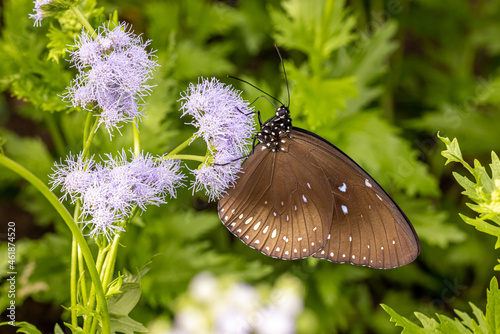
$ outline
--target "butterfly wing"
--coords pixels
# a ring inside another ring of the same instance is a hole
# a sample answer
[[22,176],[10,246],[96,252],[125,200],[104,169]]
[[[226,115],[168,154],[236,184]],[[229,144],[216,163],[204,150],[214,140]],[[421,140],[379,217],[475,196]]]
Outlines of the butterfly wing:
[[[228,189],[227,193],[219,202],[218,209],[221,220],[230,231],[247,245],[260,251],[268,256],[287,260],[307,257],[317,252],[325,246],[331,225],[333,212],[323,208],[333,202],[333,196],[330,191],[329,180],[323,169],[310,163],[304,157],[309,154],[307,147],[303,148],[292,144],[287,138],[282,138],[281,152],[272,152],[261,144],[257,145],[253,154],[242,164],[242,171],[234,188]],[[294,155],[287,154],[288,149],[294,146]],[[303,157],[298,161],[297,156]]]
[[[409,220],[403,212],[375,180],[351,159],[340,150],[322,138],[306,130],[294,128],[290,136],[299,146],[307,148],[309,159],[319,166],[323,174],[327,176],[331,195],[333,197],[332,208],[333,217],[326,245],[314,255],[314,257],[340,263],[348,262],[352,264],[386,269],[400,266],[412,262],[420,252],[420,246],[417,234]],[[295,159],[303,159],[297,153]],[[294,154],[295,150],[289,150]]]

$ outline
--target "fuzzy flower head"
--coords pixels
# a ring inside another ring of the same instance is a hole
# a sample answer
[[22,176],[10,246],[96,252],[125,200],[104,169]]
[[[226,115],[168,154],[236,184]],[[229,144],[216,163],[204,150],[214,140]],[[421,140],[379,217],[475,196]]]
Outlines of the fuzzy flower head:
[[240,168],[241,160],[249,152],[248,148],[253,134],[253,110],[246,101],[241,98],[241,92],[234,90],[230,85],[225,85],[214,78],[210,79],[201,78],[196,86],[191,84],[180,100],[182,104],[181,108],[183,112],[182,116],[189,115],[194,119],[190,124],[198,129],[195,136],[203,139],[207,144],[208,149],[213,159],[213,163],[207,163],[192,171],[195,176],[195,180],[192,184],[193,191],[204,189],[209,196],[210,201],[220,198],[228,187],[233,186]]
[[75,157],[70,155],[65,161],[66,163],[56,164],[51,179],[54,188],[60,186],[64,194],[62,199],[70,198],[72,202],[81,200],[81,218],[86,226],[90,226],[90,236],[103,234],[109,239],[118,230],[124,230],[120,223],[129,216],[134,208],[138,207],[144,211],[148,205],[158,205],[166,203],[167,196],[176,197],[176,189],[181,186],[184,175],[180,174],[180,165],[178,161],[154,158],[149,154],[142,154],[132,159],[128,159],[126,152],[122,151],[117,156],[107,155],[102,163],[97,163],[90,159],[83,159],[81,155]]
[[76,3],[76,0],[33,0],[34,6],[34,10],[35,14],[29,14],[30,19],[35,19],[34,26],[41,26],[41,22],[44,18],[48,17],[53,16],[59,12],[64,11],[70,8],[70,6]]
[[100,27],[97,34],[92,36],[85,31],[77,38],[75,47],[71,54],[70,62],[76,67],[79,73],[64,96],[65,100],[73,105],[99,113],[99,122],[104,125],[111,135],[112,129],[121,127],[120,123],[135,121],[144,116],[145,104],[143,98],[150,93],[152,86],[146,85],[146,81],[152,78],[152,72],[158,64],[154,60],[154,54],[145,50],[151,41],[143,42],[140,36],[135,35],[128,26],[122,23],[112,29],[106,24]]

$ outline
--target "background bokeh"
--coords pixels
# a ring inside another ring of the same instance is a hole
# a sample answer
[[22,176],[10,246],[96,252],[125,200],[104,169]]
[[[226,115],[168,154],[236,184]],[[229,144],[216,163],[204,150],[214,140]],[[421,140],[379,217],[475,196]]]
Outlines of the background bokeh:
[[[458,212],[472,215],[451,172],[457,165],[445,166],[440,152],[445,146],[435,140],[437,131],[450,138],[458,137],[466,161],[476,157],[486,165],[490,160],[490,150],[500,151],[500,1],[470,0],[281,1],[123,0],[97,2],[97,8],[104,6],[102,13],[94,13],[95,27],[116,10],[120,21],[125,21],[149,40],[161,66],[156,70],[152,95],[147,98],[147,118],[141,122],[141,142],[143,149],[157,155],[170,151],[193,133],[189,119],[180,119],[180,92],[200,77],[216,77],[243,90],[243,97],[251,102],[261,94],[256,89],[225,77],[230,74],[249,81],[287,103],[286,85],[274,43],[281,49],[290,84],[291,98],[290,107],[294,125],[314,131],[346,152],[373,176],[400,205],[414,225],[422,244],[421,256],[412,264],[392,270],[377,270],[316,260],[282,261],[269,258],[237,241],[218,219],[215,205],[203,195],[183,188],[175,200],[137,216],[122,238],[116,267],[135,273],[146,266],[150,269],[141,277],[141,300],[129,316],[149,327],[152,333],[181,331],[184,322],[211,327],[220,313],[246,309],[221,304],[244,300],[256,307],[240,316],[255,332],[266,333],[265,320],[269,313],[301,333],[399,333],[379,304],[384,303],[415,322],[413,312],[453,314],[453,309],[470,310],[469,300],[484,310],[486,291],[498,256],[493,250],[494,238],[479,233],[459,219]],[[34,5],[28,0],[2,1],[0,51],[0,134],[7,155],[20,162],[47,183],[53,162],[81,148],[81,130],[85,114],[69,108],[59,98],[76,73],[65,60],[67,54],[50,54],[46,48],[53,26],[65,30],[56,19],[46,18],[38,29],[28,17]],[[68,321],[69,290],[70,232],[47,201],[32,187],[12,173],[0,169],[0,227],[11,221],[17,222],[18,318],[36,324],[44,333],[53,331],[54,323]],[[105,130],[97,133],[95,155],[131,147],[130,128],[122,128],[123,137],[115,136],[111,142]],[[262,98],[255,103],[265,119],[272,116],[275,109]],[[276,314],[290,297],[297,306],[280,318]],[[0,311],[7,307],[5,280],[0,288]],[[0,257],[0,275],[5,277],[7,260]],[[203,153],[203,145],[191,147],[192,152]],[[6,254],[6,244],[1,242],[0,254]],[[220,291],[219,298],[206,292]]]

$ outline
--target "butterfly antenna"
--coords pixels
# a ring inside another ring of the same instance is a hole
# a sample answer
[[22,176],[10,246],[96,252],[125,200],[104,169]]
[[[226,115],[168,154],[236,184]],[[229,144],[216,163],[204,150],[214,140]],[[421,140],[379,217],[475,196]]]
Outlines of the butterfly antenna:
[[273,99],[280,103],[280,104],[284,104],[281,101],[271,95],[259,88],[247,81],[230,75],[227,75],[228,78],[231,78],[242,82],[247,84],[261,92]]
[[288,99],[288,103],[287,107],[291,106],[290,105],[290,95],[289,86],[285,69],[283,60],[279,50],[276,44],[274,45],[279,56],[282,66],[285,78],[285,80],[287,88]]

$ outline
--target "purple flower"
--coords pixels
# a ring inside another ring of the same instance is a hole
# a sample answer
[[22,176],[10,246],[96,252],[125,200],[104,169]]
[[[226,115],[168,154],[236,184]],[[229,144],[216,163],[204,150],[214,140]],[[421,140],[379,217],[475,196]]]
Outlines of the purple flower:
[[149,45],[150,41],[143,42],[140,36],[136,35],[123,23],[111,30],[106,24],[100,27],[96,36],[92,36],[84,30],[76,41],[75,49],[71,53],[70,61],[79,72],[64,97],[67,102],[71,103],[74,107],[79,106],[85,109],[100,113],[99,123],[104,125],[111,135],[112,128],[120,128],[119,123],[134,121],[144,116],[145,105],[143,98],[150,93],[152,86],[144,84],[152,77],[152,72],[158,64],[153,60],[154,56],[152,52],[148,52],[145,48]]
[[155,159],[149,154],[142,154],[129,161],[126,151],[122,151],[115,157],[108,154],[102,164],[96,164],[92,159],[85,162],[81,155],[77,157],[69,156],[66,160],[66,164],[56,164],[55,171],[51,176],[53,188],[62,185],[65,199],[68,194],[73,201],[81,200],[81,218],[86,225],[91,227],[90,236],[104,234],[108,239],[117,230],[123,230],[121,221],[129,217],[133,209],[138,206],[144,211],[147,205],[158,205],[166,203],[166,196],[176,197],[176,188],[181,187],[184,175],[180,174],[180,161]]
[[205,163],[197,169],[192,171],[195,176],[195,180],[190,187],[195,191],[205,189],[210,201],[220,198],[230,186],[233,186],[240,168],[241,160],[249,152],[248,148],[253,134],[253,120],[251,116],[253,110],[246,101],[241,98],[241,92],[235,90],[230,86],[225,85],[214,78],[210,80],[201,78],[198,85],[191,84],[180,100],[182,104],[181,108],[183,112],[182,117],[188,114],[193,117],[192,125],[199,129],[194,135],[203,139],[207,144],[209,152],[213,159],[213,163]]
[[81,198],[82,194],[93,182],[93,176],[92,172],[95,167],[95,163],[92,157],[85,160],[81,154],[74,156],[70,153],[66,158],[64,162],[54,164],[54,173],[50,175],[52,185],[51,190],[55,189],[56,187],[60,186],[63,193],[62,199],[66,199],[69,195],[72,203]]

